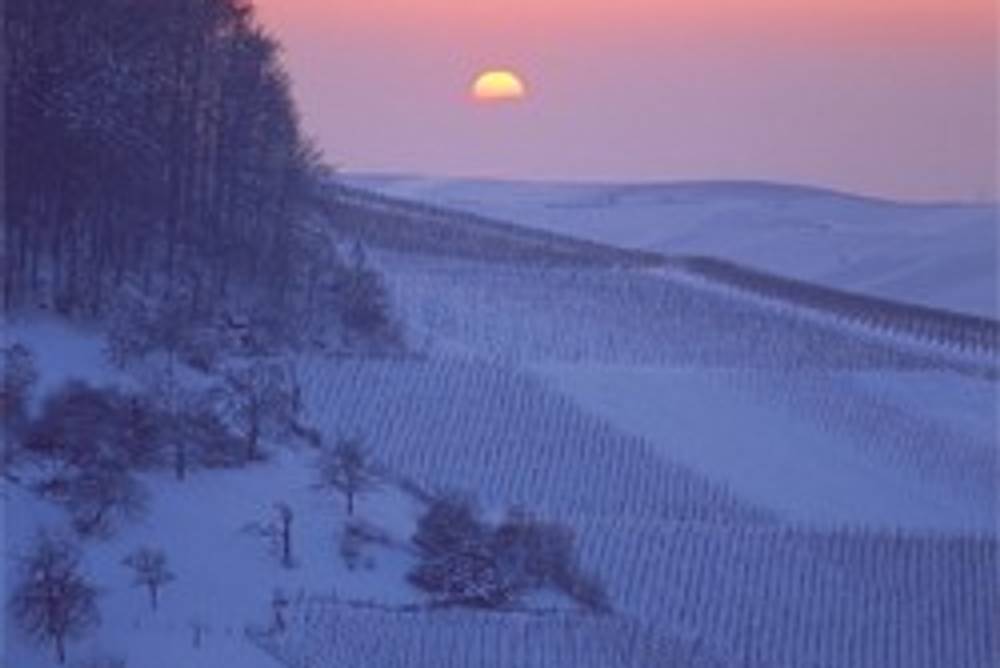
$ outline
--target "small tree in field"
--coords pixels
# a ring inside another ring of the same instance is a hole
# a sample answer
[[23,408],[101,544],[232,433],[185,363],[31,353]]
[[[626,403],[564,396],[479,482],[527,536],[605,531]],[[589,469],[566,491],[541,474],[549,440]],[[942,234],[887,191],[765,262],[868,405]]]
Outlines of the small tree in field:
[[152,610],[157,610],[160,590],[165,586],[176,579],[175,575],[168,569],[166,555],[162,550],[143,547],[131,554],[122,562],[133,571],[133,585],[145,587],[149,593]]
[[99,615],[96,602],[97,590],[79,571],[80,553],[74,544],[42,534],[37,540],[32,552],[23,562],[24,571],[20,582],[15,585],[10,601],[12,617],[20,628],[30,637],[39,643],[53,645],[59,665],[65,664],[67,640],[81,636],[99,624]]
[[279,364],[259,362],[232,373],[227,377],[228,403],[230,412],[242,428],[246,447],[246,461],[253,461],[260,458],[259,442],[262,437],[276,428],[289,427],[293,420],[293,392],[284,369]]
[[320,460],[319,471],[320,479],[319,484],[320,488],[335,489],[344,494],[349,515],[353,516],[356,496],[375,487],[377,481],[370,470],[369,456],[359,439],[340,439],[333,450],[324,453]]

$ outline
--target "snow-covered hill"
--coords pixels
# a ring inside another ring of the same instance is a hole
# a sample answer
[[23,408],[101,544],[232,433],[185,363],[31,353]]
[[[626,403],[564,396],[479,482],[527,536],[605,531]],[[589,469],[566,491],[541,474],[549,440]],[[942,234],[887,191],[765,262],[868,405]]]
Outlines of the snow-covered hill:
[[[346,523],[342,500],[314,488],[316,451],[295,439],[268,439],[270,459],[233,470],[199,470],[182,482],[166,471],[141,475],[152,496],[147,514],[106,541],[83,540],[85,571],[101,588],[102,627],[69,648],[73,661],[103,654],[126,658],[128,668],[327,668],[331,659],[351,665],[419,666],[512,665],[660,668],[664,665],[849,668],[987,666],[995,656],[997,567],[997,363],[994,346],[969,346],[828,314],[637,262],[602,247],[482,223],[455,236],[455,220],[379,216],[377,210],[353,223],[371,230],[370,262],[380,268],[411,347],[407,356],[368,357],[303,353],[286,358],[301,382],[303,419],[330,443],[346,433],[370,445],[383,485],[358,501],[358,513],[390,538],[366,552],[371,567],[348,568],[337,548]],[[605,585],[614,614],[598,617],[549,592],[514,613],[434,608],[404,577],[416,559],[409,542],[427,494],[457,489],[474,494],[491,518],[515,506],[572,529],[581,566]],[[72,377],[127,386],[141,379],[106,365],[100,326],[85,330],[56,319],[5,321],[5,342],[22,341],[36,352],[43,394]],[[8,586],[23,576],[17,565],[40,527],[72,532],[62,509],[6,482],[4,541]],[[164,549],[178,578],[166,587],[155,613],[121,561],[144,544]],[[295,568],[285,568],[250,524],[274,523],[277,502],[292,508]],[[4,660],[17,668],[51,667],[51,652],[28,644],[7,615]],[[279,587],[290,598],[283,631],[275,622],[272,602]],[[184,382],[206,381],[191,369]]]
[[998,314],[998,206],[953,203],[910,204],[853,196],[815,188],[759,183],[585,184],[440,179],[412,176],[344,175],[342,182],[388,195],[441,206],[617,246],[665,253],[705,255],[722,258],[774,273],[880,297],[992,317]]

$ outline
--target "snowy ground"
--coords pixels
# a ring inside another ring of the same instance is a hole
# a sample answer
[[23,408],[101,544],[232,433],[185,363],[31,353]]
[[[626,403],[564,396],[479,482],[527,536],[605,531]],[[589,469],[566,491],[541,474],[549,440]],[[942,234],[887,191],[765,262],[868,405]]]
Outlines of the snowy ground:
[[[181,483],[166,473],[142,477],[153,499],[147,514],[138,523],[125,526],[110,540],[85,542],[85,572],[100,588],[101,631],[94,637],[70,646],[70,661],[107,655],[127,659],[127,665],[148,668],[205,667],[274,668],[279,665],[245,637],[247,625],[266,627],[271,623],[271,597],[277,588],[291,598],[324,594],[352,600],[401,604],[415,601],[418,593],[406,586],[404,576],[412,561],[405,551],[368,548],[373,568],[347,569],[337,550],[346,515],[341,498],[316,488],[315,452],[300,446],[273,447],[271,461],[240,470],[197,472]],[[101,338],[49,319],[6,324],[5,342],[20,341],[32,347],[39,357],[40,387],[49,390],[72,377],[98,385],[128,380],[104,362]],[[4,518],[5,575],[9,583],[20,577],[19,558],[26,553],[39,527],[71,535],[66,518],[60,509],[36,499],[20,486],[6,484]],[[400,543],[406,543],[415,523],[419,504],[395,487],[388,484],[361,499],[359,517],[370,519]],[[164,550],[177,579],[164,589],[158,611],[151,611],[146,592],[133,586],[122,560],[135,549],[146,546]],[[294,512],[293,569],[282,568],[272,542],[248,527],[275,522],[278,502],[288,504]],[[30,647],[6,620],[5,629],[9,643],[2,653],[8,667],[31,668],[54,665],[51,649]],[[195,633],[202,635],[197,647]]]
[[[666,456],[729,486],[737,495],[777,512],[793,522],[820,527],[855,526],[990,532],[996,519],[988,487],[975,496],[968,485],[976,474],[975,469],[954,471],[949,484],[916,478],[910,470],[874,455],[796,411],[772,404],[734,388],[728,374],[685,369],[563,365],[540,367],[540,372],[553,380],[555,386],[624,430],[644,438],[662,450]],[[988,467],[991,455],[987,441],[978,461]],[[896,382],[905,388],[909,380],[903,376]]]
[[951,204],[919,205],[868,199],[816,189],[753,183],[587,184],[439,179],[414,176],[348,175],[343,182],[399,198],[415,200],[623,247],[719,257],[779,274],[882,297],[994,317],[998,314],[997,234],[998,208],[994,205]]

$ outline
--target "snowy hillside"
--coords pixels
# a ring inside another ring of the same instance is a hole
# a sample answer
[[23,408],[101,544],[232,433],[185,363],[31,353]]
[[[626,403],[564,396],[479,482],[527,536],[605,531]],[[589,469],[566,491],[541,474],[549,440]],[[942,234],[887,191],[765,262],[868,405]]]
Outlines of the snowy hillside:
[[998,210],[995,205],[935,204],[908,204],[852,196],[814,188],[750,183],[607,184],[571,184],[437,179],[412,176],[348,175],[341,178],[345,183],[395,197],[433,204],[621,247],[656,251],[672,255],[689,254],[719,257],[767,271],[861,293],[957,311],[997,317],[997,294]]
[[[377,486],[358,496],[356,514],[368,536],[352,553],[344,548],[352,526],[343,498],[316,486],[319,452],[311,441],[286,432],[261,439],[267,457],[232,468],[197,467],[182,481],[167,467],[138,475],[149,494],[148,508],[108,537],[80,537],[83,571],[98,587],[102,625],[69,645],[70,665],[90,668],[92,657],[120,657],[128,668],[326,668],[334,660],[348,665],[660,668],[664,665],[776,668],[988,667],[997,656],[997,364],[995,343],[968,345],[960,319],[956,336],[916,336],[898,323],[842,317],[646,265],[610,248],[489,225],[459,229],[450,219],[393,217],[363,204],[332,212],[330,232],[365,231],[370,262],[381,271],[409,349],[373,355],[330,347],[259,355],[290,369],[301,389],[301,418],[326,446],[348,436],[369,445]],[[602,584],[610,609],[591,609],[563,590],[549,587],[493,611],[441,604],[409,579],[421,554],[414,537],[433,498],[455,490],[472,495],[490,523],[519,508],[540,522],[559,523],[572,537],[579,570]],[[75,376],[97,385],[143,388],[144,368],[117,369],[108,364],[102,327],[85,328],[36,314],[5,322],[5,345],[21,342],[37,355],[39,400]],[[35,493],[47,469],[28,460],[6,482],[6,582],[23,582],[22,562],[40,529],[75,535],[64,507]],[[173,574],[155,610],[122,561],[143,545],[164,551]],[[4,659],[17,668],[52,667],[52,648],[30,643],[7,612]],[[239,355],[232,351],[213,371],[183,367],[179,377],[188,388],[215,383]],[[292,560],[283,563],[276,540],[281,507],[289,510]]]

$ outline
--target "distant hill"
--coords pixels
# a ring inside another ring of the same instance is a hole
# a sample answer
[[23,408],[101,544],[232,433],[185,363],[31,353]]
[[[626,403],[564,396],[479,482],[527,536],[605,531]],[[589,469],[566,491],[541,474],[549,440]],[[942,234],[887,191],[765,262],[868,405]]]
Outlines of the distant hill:
[[787,276],[880,297],[997,318],[998,206],[985,204],[893,202],[812,187],[755,182],[693,182],[637,184],[559,183],[446,179],[402,175],[344,175],[343,183],[396,197],[442,206],[620,247],[676,254],[714,256]]

